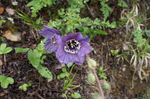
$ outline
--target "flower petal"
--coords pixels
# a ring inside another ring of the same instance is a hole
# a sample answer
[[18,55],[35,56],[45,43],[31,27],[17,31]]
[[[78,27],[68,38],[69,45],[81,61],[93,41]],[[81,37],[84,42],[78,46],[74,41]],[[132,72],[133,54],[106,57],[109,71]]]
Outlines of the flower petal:
[[40,29],[39,34],[46,38],[50,38],[55,34],[59,35],[61,33],[57,30],[46,26],[41,30]]
[[81,47],[78,53],[78,55],[83,56],[84,56],[90,53],[92,50],[93,49],[88,42],[86,42],[82,41],[81,43]]
[[[57,50],[56,52],[56,56],[60,63],[68,64],[69,63],[75,63],[79,65],[83,64],[85,60],[86,55],[90,53],[92,50],[92,48],[89,43],[89,38],[85,37],[85,39],[80,32],[76,33],[71,33],[63,37],[61,42],[58,44],[60,45]],[[77,53],[70,53],[65,51],[64,48],[65,45],[68,40],[72,40],[70,39],[74,39],[78,41],[79,41],[81,47],[78,51]]]
[[78,61],[75,62],[76,64],[81,65],[83,64],[85,60],[85,56],[78,56]]
[[[60,42],[61,44],[61,36],[54,34],[54,36],[48,39],[46,39],[45,44],[45,49],[50,53],[55,52],[58,48]],[[53,41],[54,38],[55,41]],[[54,44],[54,42],[55,42],[55,43]]]
[[47,39],[45,43],[45,49],[50,53],[51,53],[57,50],[58,46],[56,44],[52,44],[52,43],[50,39]]
[[60,61],[58,62],[66,64],[70,63],[74,63],[78,61],[78,57],[77,54],[73,55],[73,54],[66,53],[63,49],[62,47],[64,46],[61,46],[61,48],[60,46],[56,52],[56,58]]
[[70,33],[62,38],[64,39],[63,40],[64,42],[68,40],[73,39],[79,40],[83,38],[82,34],[79,32],[75,33]]

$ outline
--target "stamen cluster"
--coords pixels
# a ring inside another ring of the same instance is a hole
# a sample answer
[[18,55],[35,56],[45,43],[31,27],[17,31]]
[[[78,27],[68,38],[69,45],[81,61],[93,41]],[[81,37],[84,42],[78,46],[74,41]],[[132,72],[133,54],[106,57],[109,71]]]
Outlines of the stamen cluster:
[[64,47],[64,50],[69,53],[74,54],[78,52],[81,46],[80,47],[80,42],[74,39],[73,39],[66,41],[66,43]]

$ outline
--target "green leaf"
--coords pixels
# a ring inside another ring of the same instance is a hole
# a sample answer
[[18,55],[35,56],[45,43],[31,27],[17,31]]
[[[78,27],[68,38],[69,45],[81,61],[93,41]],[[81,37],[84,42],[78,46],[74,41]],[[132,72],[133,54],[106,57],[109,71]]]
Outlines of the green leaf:
[[28,58],[31,64],[36,68],[40,65],[42,53],[39,53],[36,49],[34,50],[29,50],[28,53]]
[[7,47],[7,49],[6,47],[4,53],[6,54],[12,51],[12,48],[11,47]]
[[71,94],[72,98],[77,99],[81,98],[81,97],[80,93],[76,92],[75,92]]
[[100,79],[106,80],[107,78],[106,74],[103,68],[104,67],[99,67],[98,71],[98,75]]
[[0,47],[1,50],[5,50],[5,49],[7,45],[4,43],[2,43]]
[[48,68],[41,66],[38,68],[38,72],[42,75],[41,76],[48,79],[48,81],[52,81],[53,77],[52,73],[48,70]]
[[119,50],[118,49],[116,50],[111,50],[111,55],[113,56],[117,56],[119,54]]
[[32,17],[36,17],[38,12],[43,8],[49,6],[50,6],[55,3],[55,0],[33,0],[31,1],[27,4],[28,8],[29,6],[32,12]]
[[12,51],[12,48],[10,47],[6,47],[8,46],[4,43],[3,42],[0,46],[0,54],[6,54]]
[[106,32],[102,30],[96,29],[92,32],[94,32],[94,34],[103,35],[107,35],[107,32]]
[[48,81],[51,81],[53,77],[51,71],[47,69],[49,68],[42,66],[42,63],[45,61],[43,61],[45,57],[45,56],[42,55],[45,53],[44,47],[44,43],[41,41],[40,45],[39,43],[38,46],[33,50],[29,50],[28,53],[28,59],[29,61],[32,65],[38,72],[41,76],[48,79]]
[[68,76],[70,75],[66,68],[63,68],[61,73],[57,76],[58,79],[62,79],[66,77],[70,77]]
[[19,87],[20,90],[27,91],[30,86],[31,88],[31,83],[23,83],[25,84],[21,84]]
[[2,75],[0,75],[0,83],[1,87],[5,89],[9,87],[8,86],[9,84],[13,84],[14,83],[14,79],[13,78]]
[[57,76],[58,79],[62,79],[66,77],[69,77],[70,75],[66,68],[62,68],[62,72]]
[[25,48],[17,47],[19,48],[15,48],[15,52],[18,53],[25,53],[29,51],[29,48]]
[[118,6],[125,8],[127,8],[128,7],[127,3],[123,0],[118,0]]
[[68,73],[60,73],[57,77],[58,79],[62,79],[66,77],[68,77]]
[[104,21],[107,19],[112,11],[112,10],[108,5],[106,0],[99,0],[101,4],[101,8],[100,9],[102,12],[104,17]]

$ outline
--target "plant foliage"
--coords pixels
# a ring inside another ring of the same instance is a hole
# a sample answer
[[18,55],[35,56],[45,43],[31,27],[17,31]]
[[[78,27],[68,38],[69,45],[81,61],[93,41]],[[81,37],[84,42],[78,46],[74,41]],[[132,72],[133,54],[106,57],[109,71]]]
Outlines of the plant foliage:
[[13,78],[2,75],[0,75],[0,86],[5,89],[9,87],[7,86],[14,83],[14,79]]
[[24,83],[20,85],[19,88],[19,89],[23,91],[27,91],[30,86],[31,88],[31,83]]
[[45,56],[42,55],[45,53],[44,46],[43,42],[42,42],[39,44],[38,45],[34,50],[29,50],[28,53],[28,58],[33,67],[36,69],[41,76],[48,79],[48,81],[51,81],[52,79],[52,74],[50,70],[46,67],[45,67],[42,65],[44,61],[43,61],[45,57]]
[[[146,53],[150,53],[150,47],[149,43],[147,39],[143,37],[144,33],[144,30],[143,30],[139,28],[138,28],[133,31],[134,41],[135,42],[137,47],[139,51],[140,56],[146,54]],[[146,30],[146,32],[147,32],[147,31]]]
[[55,3],[55,0],[33,0],[26,5],[31,8],[32,12],[32,17],[36,17],[38,12],[44,7],[50,6]]
[[101,5],[100,11],[101,9],[102,12],[104,17],[104,21],[106,21],[106,20],[109,16],[112,11],[112,10],[108,5],[106,0],[99,0]]
[[[92,37],[94,37],[96,35],[107,35],[107,31],[106,33],[103,29],[108,28],[115,28],[116,26],[115,22],[110,23],[109,21],[104,21],[97,18],[93,20],[88,17],[83,17],[83,19],[80,15],[80,10],[84,7],[85,7],[87,1],[83,0],[71,0],[67,1],[69,2],[69,7],[65,9],[63,8],[58,11],[58,15],[59,17],[49,21],[48,25],[51,27],[57,28],[58,29],[63,32],[63,34],[70,32],[75,32],[76,30],[81,32],[86,35],[88,35]],[[111,9],[109,8],[107,4],[105,4],[106,8],[103,7],[102,9],[104,14],[104,20],[109,16],[110,12]],[[108,12],[105,12],[106,11]]]
[[39,30],[42,25],[43,27],[43,22],[42,18],[39,17],[39,18],[34,19],[32,18],[27,14],[21,11],[19,11],[18,10],[17,15],[20,19],[22,19],[23,22],[28,25],[33,27],[33,28],[37,30],[38,28]]
[[16,49],[15,47],[15,52],[18,53],[25,53],[29,51],[29,48],[25,48],[17,47]]
[[0,54],[6,54],[12,51],[12,48],[10,47],[6,47],[8,46],[4,43],[3,42],[0,46]]
[[118,0],[118,6],[125,8],[127,8],[128,7],[127,3],[123,0]]

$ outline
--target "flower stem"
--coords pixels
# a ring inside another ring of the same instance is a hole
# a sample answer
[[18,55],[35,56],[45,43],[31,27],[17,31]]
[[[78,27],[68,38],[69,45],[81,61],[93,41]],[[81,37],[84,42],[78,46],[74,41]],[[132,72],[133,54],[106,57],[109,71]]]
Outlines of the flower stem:
[[93,69],[93,72],[96,79],[97,87],[98,85],[98,90],[101,95],[102,99],[105,99],[104,94],[102,89],[101,84],[98,77],[95,69]]

